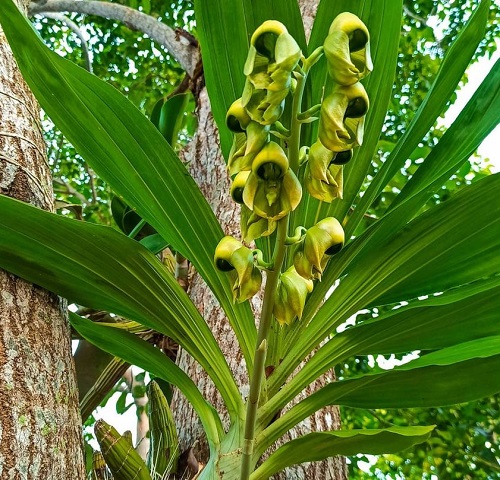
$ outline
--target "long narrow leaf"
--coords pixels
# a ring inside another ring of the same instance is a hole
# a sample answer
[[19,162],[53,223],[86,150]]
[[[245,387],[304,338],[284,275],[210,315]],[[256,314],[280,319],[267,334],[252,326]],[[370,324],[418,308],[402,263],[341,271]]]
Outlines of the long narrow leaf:
[[154,255],[141,245],[109,227],[82,222],[49,213],[8,197],[0,196],[0,223],[2,227],[0,238],[0,267],[77,303],[93,308],[115,313],[136,321],[170,337],[189,351],[206,370],[218,387],[230,410],[235,414],[241,408],[241,398],[227,363],[211,331],[187,295]]
[[402,353],[417,350],[433,350],[447,347],[467,341],[471,339],[500,335],[500,324],[497,319],[500,308],[500,275],[494,278],[457,288],[438,296],[433,296],[426,300],[412,302],[408,306],[391,311],[386,314],[337,334],[317,351],[302,369],[285,385],[281,388],[271,375],[268,388],[273,391],[279,391],[270,401],[270,409],[280,409],[323,373],[352,356]]
[[218,414],[212,406],[208,404],[199,391],[195,383],[171,360],[159,350],[137,336],[116,328],[100,325],[70,312],[70,323],[81,336],[111,354],[119,357],[131,364],[136,365],[178,387],[191,404],[199,416],[211,447],[219,443],[219,436],[223,430]]
[[220,301],[236,333],[248,366],[251,367],[256,333],[253,317],[248,303],[233,305],[231,286],[227,276],[216,270],[213,264],[213,253],[223,233],[210,207],[182,163],[157,129],[116,89],[67,60],[50,51],[43,43],[30,24],[21,14],[11,0],[5,0],[0,11],[0,20],[24,77],[44,110],[101,178],[110,184],[114,190],[176,250],[180,252],[193,263]]
[[375,455],[395,453],[427,440],[435,426],[427,427],[393,427],[384,429],[319,432],[312,433],[288,442],[281,447],[260,465],[250,477],[251,480],[266,479],[287,467],[305,462],[318,461],[337,455],[350,456],[361,453]]
[[310,311],[306,312],[297,331],[302,341],[291,343],[285,358],[279,368],[283,375],[279,380],[284,380],[295,368],[299,359],[303,358],[324,339],[334,332],[336,327],[363,308],[411,299],[422,295],[431,294],[481,279],[500,272],[500,258],[497,253],[500,246],[500,238],[497,233],[500,225],[500,205],[497,199],[500,182],[500,175],[496,174],[485,178],[461,190],[449,200],[430,209],[399,231],[386,230],[386,239],[367,251],[360,261],[343,269],[345,273],[339,285],[313,318]]
[[[346,405],[359,408],[394,408],[435,407],[476,400],[500,391],[500,335],[480,339],[451,347],[426,355],[408,364],[390,371],[368,375],[358,378],[331,383],[299,403],[260,434],[257,440],[259,453],[300,421],[327,405]],[[266,415],[266,405],[260,414]]]
[[443,184],[467,159],[499,122],[498,112],[500,108],[500,62],[498,60],[459,116],[434,148],[391,205],[388,213],[356,239],[354,243],[337,257],[337,261],[329,264],[325,270],[322,283],[317,285],[307,305],[306,310],[316,311],[326,295],[329,287],[338,277],[346,264],[352,264],[377,245],[385,241],[389,232],[397,231],[415,216],[433,194],[437,192]]

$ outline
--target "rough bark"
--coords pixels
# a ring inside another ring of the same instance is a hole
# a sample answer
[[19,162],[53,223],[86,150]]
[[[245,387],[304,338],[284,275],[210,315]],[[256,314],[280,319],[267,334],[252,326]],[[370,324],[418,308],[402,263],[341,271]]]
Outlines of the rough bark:
[[[187,153],[191,172],[214,211],[226,234],[239,236],[239,210],[229,197],[229,182],[226,167],[220,151],[218,132],[211,114],[208,96],[204,88],[199,97],[198,119],[199,123],[198,133]],[[199,277],[195,276],[190,286],[190,296],[208,322],[229,362],[241,391],[245,397],[248,392],[248,382],[244,363],[235,336],[217,302]],[[297,466],[287,470],[273,478],[287,480],[297,479],[305,480],[310,479],[341,480],[347,478],[344,458],[337,457],[327,461]],[[201,428],[194,412],[181,395],[175,392],[173,404],[178,423],[181,445],[185,448],[197,443],[197,455],[203,455],[204,444]],[[316,413],[284,437],[283,442],[313,431],[330,430],[340,428],[340,418],[338,408],[332,407]],[[179,357],[179,363],[195,381],[204,395],[221,412],[222,401],[217,391],[198,365],[181,349]],[[300,5],[307,34],[310,30],[317,6],[318,0],[300,0]],[[327,383],[334,380],[334,372],[330,372],[310,386],[297,397],[298,401]],[[260,303],[257,299],[253,306],[258,318]]]
[[[56,296],[0,270],[0,478],[16,480],[47,479],[85,479],[85,473],[78,398],[71,348],[71,336],[65,313],[65,304]],[[0,30],[0,192],[46,209],[53,209],[51,178],[38,119],[39,109],[20,74],[4,35]]]

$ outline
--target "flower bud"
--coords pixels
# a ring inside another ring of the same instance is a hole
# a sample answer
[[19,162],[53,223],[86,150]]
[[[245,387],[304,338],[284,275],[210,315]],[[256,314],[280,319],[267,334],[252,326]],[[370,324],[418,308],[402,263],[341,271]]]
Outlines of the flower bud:
[[336,17],[331,25],[328,35],[324,43],[324,50],[327,61],[328,69],[330,75],[337,84],[349,86],[357,82],[369,74],[373,68],[370,52],[369,35],[368,29],[362,21],[355,15],[348,12],[344,12]]
[[240,133],[244,132],[251,120],[247,112],[243,106],[241,97],[231,105],[226,115],[226,124],[228,128],[232,131],[236,133]]
[[277,290],[277,295],[273,309],[273,313],[275,317],[280,324],[286,324],[290,325],[296,316],[300,321],[307,296],[313,289],[313,284],[312,280],[308,280],[299,275],[293,266],[281,275]]
[[309,228],[301,245],[294,255],[294,265],[298,273],[303,277],[307,279],[320,279],[329,257],[340,251],[344,243],[344,232],[340,223],[333,217],[327,217],[319,222],[314,226]]
[[252,251],[248,248],[242,245],[241,242],[230,236],[225,236],[219,243],[216,249],[214,259],[215,264],[218,269],[225,272],[231,272],[235,271],[236,275],[235,281],[233,285],[233,293],[235,301],[242,302],[254,296],[259,290],[261,285],[262,279],[261,273],[255,265]]

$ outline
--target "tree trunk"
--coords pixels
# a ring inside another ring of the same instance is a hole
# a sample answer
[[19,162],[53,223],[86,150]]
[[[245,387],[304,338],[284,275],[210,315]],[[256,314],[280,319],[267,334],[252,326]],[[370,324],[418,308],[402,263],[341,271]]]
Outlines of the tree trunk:
[[[55,295],[0,270],[0,479],[27,480],[85,479],[85,472],[78,397],[72,356],[70,331],[65,312],[65,304]],[[39,108],[20,74],[4,35],[0,30],[0,192],[48,210],[54,209],[50,173],[39,123]],[[25,9],[29,1],[23,0],[20,6]]]
[[[198,99],[198,133],[186,154],[190,170],[223,227],[225,234],[239,237],[239,212],[229,195],[229,180],[223,157],[220,151],[218,132],[211,113],[207,91],[203,88]],[[189,292],[191,297],[208,323],[218,340],[244,396],[248,395],[248,381],[245,365],[234,334],[217,302],[200,277],[196,275],[191,283]],[[195,451],[199,460],[206,461],[207,454],[200,424],[194,411],[181,395],[175,392],[173,402],[173,410],[176,416],[181,447],[185,449],[195,445]],[[273,478],[286,480],[301,479],[343,480],[347,478],[344,458],[336,457],[327,461],[303,465],[288,469]],[[181,349],[178,358],[178,363],[196,383],[204,395],[224,417],[222,402],[219,394],[205,374],[186,352]],[[283,442],[312,431],[331,430],[340,428],[340,418],[337,406],[316,413],[284,437]],[[309,33],[317,6],[319,0],[299,0],[306,32]],[[326,384],[334,380],[334,372],[330,372],[297,397],[297,401]],[[260,300],[253,298],[253,309],[259,319]]]

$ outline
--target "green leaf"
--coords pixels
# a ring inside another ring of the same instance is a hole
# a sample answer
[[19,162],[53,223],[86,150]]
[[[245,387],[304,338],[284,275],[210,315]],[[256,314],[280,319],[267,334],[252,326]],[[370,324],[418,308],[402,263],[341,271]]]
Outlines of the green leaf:
[[195,11],[202,54],[204,73],[214,118],[219,128],[221,148],[226,160],[232,144],[232,134],[225,125],[225,115],[231,103],[242,95],[245,79],[243,68],[247,56],[250,38],[255,29],[265,20],[272,19],[282,22],[299,44],[305,55],[306,51],[305,36],[301,17],[296,0],[255,0],[242,2],[238,0],[195,0]]
[[206,370],[222,393],[230,411],[238,412],[241,407],[241,398],[225,359],[210,329],[182,288],[154,255],[141,245],[109,227],[77,221],[50,213],[5,196],[0,196],[0,222],[3,231],[0,240],[0,267],[81,305],[114,313],[136,321],[170,337],[185,348]]
[[[405,307],[390,311],[383,315],[337,334],[317,351],[302,369],[270,400],[272,404],[271,409],[280,409],[322,374],[352,356],[403,353],[418,350],[433,350],[451,346],[473,339],[500,335],[500,324],[496,321],[500,307],[500,275],[493,278],[467,285],[448,291],[442,295],[434,296],[422,301],[418,300]],[[271,375],[268,388],[276,392],[279,387]]]
[[213,254],[223,232],[210,207],[183,164],[156,128],[116,89],[49,50],[11,0],[5,0],[0,11],[0,21],[25,79],[43,108],[62,132],[102,179],[111,185],[114,191],[164,238],[172,247],[193,263],[221,303],[236,334],[249,369],[251,370],[256,333],[253,316],[248,303],[233,304],[231,284],[228,277],[214,268]]
[[308,302],[308,308],[312,311],[317,310],[325,297],[330,285],[337,279],[345,265],[349,263],[366,248],[368,251],[386,240],[388,233],[399,230],[418,213],[425,203],[460,166],[467,161],[470,155],[498,123],[497,113],[500,108],[499,82],[500,74],[500,61],[497,61],[479,88],[458,117],[392,203],[387,214],[361,235],[351,247],[337,256],[336,261],[329,264],[325,270],[322,283],[315,286],[315,290]]
[[371,248],[366,244],[362,254],[357,252],[353,262],[349,252],[355,251],[357,244],[356,240],[330,261],[338,264],[338,273],[343,276],[338,286],[315,315],[307,303],[302,321],[287,341],[287,352],[284,360],[275,373],[281,372],[277,379],[278,383],[288,377],[302,359],[343,322],[363,308],[406,300],[442,291],[496,274],[500,271],[500,258],[497,253],[500,246],[500,238],[498,234],[500,219],[500,205],[497,199],[500,182],[500,174],[487,177],[464,188],[449,200],[430,209],[400,230],[384,229],[385,238]]
[[251,480],[264,479],[290,466],[306,462],[317,461],[338,455],[349,456],[361,453],[375,455],[380,455],[390,453],[395,453],[427,440],[435,427],[431,426],[427,427],[393,427],[386,429],[317,432],[306,435],[288,442],[282,446],[260,465],[250,477]]
[[184,115],[189,98],[189,94],[177,94],[167,99],[161,99],[154,108],[151,116],[151,120],[172,147],[176,146],[179,131],[182,127]]
[[[471,401],[500,392],[500,335],[476,340],[447,348],[425,355],[414,361],[393,370],[331,383],[306,398],[273,423],[259,435],[257,442],[259,446],[258,451],[263,450],[300,421],[327,405],[345,405],[358,408],[395,408],[436,407]],[[265,418],[271,414],[265,410],[270,407],[266,404],[262,409],[261,414]]]
[[477,8],[464,28],[450,47],[441,65],[436,78],[426,97],[416,113],[409,127],[373,180],[360,200],[346,226],[346,235],[348,239],[354,231],[372,202],[403,164],[436,120],[442,113],[447,102],[455,90],[465,71],[479,43],[483,39],[489,10],[489,0],[483,0]]
[[[390,206],[391,210],[407,199],[417,195],[426,199],[450,178],[470,157],[482,142],[499,123],[500,99],[500,60],[497,60],[488,74],[460,114],[446,132],[437,145],[433,147],[423,163],[405,185]],[[412,205],[409,214],[416,212],[422,201]],[[409,210],[409,204],[405,210]]]
[[217,413],[213,407],[207,403],[192,380],[173,362],[161,351],[142,339],[121,329],[100,325],[70,312],[70,323],[80,335],[92,343],[111,354],[119,357],[131,364],[136,365],[178,387],[189,401],[199,416],[208,439],[212,447],[218,443],[219,435],[222,431],[222,426]]

